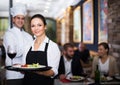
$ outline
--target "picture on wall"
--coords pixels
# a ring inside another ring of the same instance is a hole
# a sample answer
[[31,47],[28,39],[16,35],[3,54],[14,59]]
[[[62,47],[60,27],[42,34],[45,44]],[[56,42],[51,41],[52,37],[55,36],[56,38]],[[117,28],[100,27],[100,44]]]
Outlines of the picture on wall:
[[83,3],[83,13],[82,11],[83,15],[83,42],[89,44],[93,44],[94,42],[94,32],[93,19],[93,0],[87,0],[87,1]]
[[107,5],[108,1],[109,0],[99,0],[98,2],[99,16],[98,14],[99,18],[99,24],[98,22],[99,26],[99,30],[98,28],[99,33],[98,37],[99,35],[98,39],[98,43],[103,42],[108,42],[108,31],[107,22],[108,8],[108,3]]
[[79,5],[76,9],[75,7],[75,10],[73,12],[73,25],[74,23],[73,27],[74,25],[73,30],[73,41],[78,43],[81,42],[81,9]]

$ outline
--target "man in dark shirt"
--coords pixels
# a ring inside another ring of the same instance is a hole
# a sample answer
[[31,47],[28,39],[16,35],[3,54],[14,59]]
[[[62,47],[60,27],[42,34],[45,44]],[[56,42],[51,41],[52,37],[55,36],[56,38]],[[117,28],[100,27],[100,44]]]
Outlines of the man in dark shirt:
[[73,45],[70,43],[66,43],[63,47],[63,55],[61,57],[59,65],[58,73],[58,77],[61,79],[67,78],[65,77],[72,75],[70,76],[74,75],[78,75],[76,76],[80,75],[79,76],[83,74],[83,70],[80,62],[78,59],[74,58],[74,45]]
[[75,54],[76,58],[78,58],[81,62],[82,66],[84,67],[88,65],[89,65],[90,54],[88,48],[87,50],[85,44],[81,42],[78,46],[78,48],[79,49],[75,50]]

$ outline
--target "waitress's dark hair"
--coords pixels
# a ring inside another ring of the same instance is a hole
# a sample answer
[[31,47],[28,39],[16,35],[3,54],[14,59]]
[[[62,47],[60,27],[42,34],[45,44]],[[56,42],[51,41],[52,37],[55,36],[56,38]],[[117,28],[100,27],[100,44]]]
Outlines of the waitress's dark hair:
[[102,42],[97,46],[102,46],[106,49],[108,49],[107,55],[109,52],[109,46],[106,42]]
[[46,24],[47,26],[46,20],[44,16],[40,14],[35,14],[35,15],[31,17],[30,21],[35,18],[38,18],[42,20],[45,26]]

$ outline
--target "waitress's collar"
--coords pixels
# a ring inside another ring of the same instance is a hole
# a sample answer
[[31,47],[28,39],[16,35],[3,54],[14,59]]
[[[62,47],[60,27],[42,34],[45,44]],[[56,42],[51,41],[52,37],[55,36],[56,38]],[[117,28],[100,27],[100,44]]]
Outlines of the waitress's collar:
[[[43,43],[48,43],[49,39],[46,35],[45,38],[43,41]],[[36,39],[35,37],[35,39],[34,42]]]
[[49,39],[46,35],[45,38],[43,42],[46,43],[48,43]]

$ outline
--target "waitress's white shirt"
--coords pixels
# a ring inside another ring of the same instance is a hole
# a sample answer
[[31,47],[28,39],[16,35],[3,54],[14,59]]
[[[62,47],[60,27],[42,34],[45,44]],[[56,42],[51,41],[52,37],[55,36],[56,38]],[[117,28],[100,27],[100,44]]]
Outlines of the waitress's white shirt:
[[[54,73],[54,76],[58,74],[58,69],[60,58],[61,53],[60,52],[58,45],[54,42],[50,40],[50,42],[48,38],[49,37],[45,37],[44,41],[43,41],[38,49],[38,51],[45,51],[45,46],[47,42],[48,44],[48,40],[49,42],[47,52],[47,58],[48,66],[51,66]],[[24,55],[24,60],[23,58],[24,62],[25,64],[26,62],[26,56],[30,48],[32,45],[32,50],[34,50],[34,44],[35,40],[34,40],[31,46],[29,46],[28,46]]]
[[[5,49],[7,53],[7,49],[8,45],[11,46],[16,46],[17,51],[17,55],[16,56],[13,60],[13,64],[21,64],[22,62],[23,53],[26,45],[30,44],[33,40],[32,36],[23,30],[22,31],[18,28],[16,27],[11,28],[13,29],[8,29],[5,34],[3,38],[3,44],[5,48]],[[23,78],[24,75],[19,72],[6,70],[6,79],[18,79]],[[6,66],[10,66],[11,64],[11,60],[6,53],[6,58],[5,62]]]

